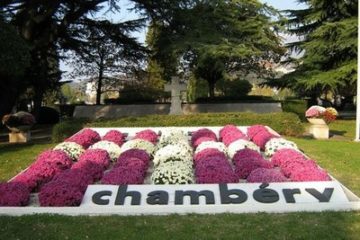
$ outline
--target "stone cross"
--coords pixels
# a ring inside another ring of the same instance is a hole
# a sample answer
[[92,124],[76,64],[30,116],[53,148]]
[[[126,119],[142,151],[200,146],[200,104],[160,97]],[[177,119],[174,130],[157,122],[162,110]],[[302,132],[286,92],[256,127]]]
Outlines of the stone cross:
[[180,115],[184,112],[182,112],[181,101],[181,92],[186,90],[187,89],[186,84],[181,84],[179,80],[179,77],[172,77],[171,80],[171,84],[165,84],[165,91],[170,92],[171,92],[171,100],[170,115]]

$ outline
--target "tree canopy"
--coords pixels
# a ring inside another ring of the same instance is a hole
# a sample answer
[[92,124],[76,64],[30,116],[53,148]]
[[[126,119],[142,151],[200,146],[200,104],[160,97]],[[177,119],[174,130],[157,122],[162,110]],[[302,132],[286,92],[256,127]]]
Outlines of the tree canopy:
[[304,55],[299,59],[291,59],[290,61],[298,65],[295,71],[279,79],[269,81],[270,85],[281,87],[289,87],[296,91],[303,96],[309,96],[318,97],[323,93],[330,92],[344,96],[355,96],[357,73],[357,29],[358,15],[357,10],[358,1],[328,0],[300,0],[298,1],[307,4],[308,8],[301,10],[288,10],[288,31],[301,37],[301,40],[288,45],[289,48],[298,52],[303,51]]

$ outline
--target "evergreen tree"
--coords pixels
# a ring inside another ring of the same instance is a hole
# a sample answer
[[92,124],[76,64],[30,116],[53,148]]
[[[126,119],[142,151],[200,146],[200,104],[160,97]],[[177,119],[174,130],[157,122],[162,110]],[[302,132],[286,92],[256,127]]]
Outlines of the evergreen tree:
[[133,38],[129,36],[129,32],[139,29],[144,23],[144,19],[140,19],[122,23],[115,23],[105,20],[96,20],[92,18],[92,15],[107,7],[112,11],[119,11],[119,0],[55,0],[48,1],[28,0],[6,0],[0,2],[0,12],[7,13],[12,23],[17,29],[21,37],[31,46],[31,63],[25,74],[30,86],[33,87],[35,94],[34,98],[35,110],[38,111],[42,101],[43,96],[46,91],[54,86],[58,86],[61,74],[59,70],[58,64],[61,52],[68,50],[81,50],[81,47],[87,44],[83,31],[88,27],[95,29],[107,36],[116,43],[125,45],[130,49],[141,49],[140,44]]
[[[169,80],[171,75],[175,74],[181,63],[189,63],[188,68],[200,68],[205,58],[217,59],[223,64],[226,71],[253,72],[264,72],[265,68],[262,63],[269,61],[278,61],[285,50],[280,45],[280,40],[274,30],[276,30],[269,16],[277,12],[256,0],[249,1],[239,0],[224,1],[220,0],[192,1],[178,0],[176,1],[136,1],[145,9],[150,9],[149,14],[155,24],[157,32],[152,45],[153,56],[165,71],[165,79]],[[210,96],[214,96],[214,79],[208,78]]]
[[289,31],[294,34],[299,35],[302,40],[288,45],[289,48],[298,52],[303,51],[304,55],[299,59],[290,59],[291,62],[299,64],[295,71],[277,80],[270,80],[269,84],[273,86],[284,87],[289,87],[304,96],[310,96],[314,99],[324,93],[331,92],[335,95],[338,94],[350,98],[355,95],[357,72],[357,43],[358,1],[330,0],[298,0],[308,5],[308,9],[288,11],[288,22]]

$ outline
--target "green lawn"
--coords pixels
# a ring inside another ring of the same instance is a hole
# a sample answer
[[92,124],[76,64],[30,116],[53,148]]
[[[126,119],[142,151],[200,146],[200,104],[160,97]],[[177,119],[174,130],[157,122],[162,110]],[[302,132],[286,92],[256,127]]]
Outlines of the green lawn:
[[[260,214],[233,214],[172,216],[154,216],[122,217],[118,216],[100,217],[76,217],[41,215],[18,217],[0,217],[0,239],[360,239],[360,212],[325,212],[323,213]],[[313,158],[332,175],[358,195],[360,195],[360,143],[353,142],[355,121],[340,121],[331,125],[331,129],[345,138],[341,141],[332,139],[324,141],[302,138],[289,138],[294,141],[304,150],[306,154]],[[41,142],[41,144],[11,145],[0,145],[0,180],[7,180],[29,164],[39,152],[54,145]]]

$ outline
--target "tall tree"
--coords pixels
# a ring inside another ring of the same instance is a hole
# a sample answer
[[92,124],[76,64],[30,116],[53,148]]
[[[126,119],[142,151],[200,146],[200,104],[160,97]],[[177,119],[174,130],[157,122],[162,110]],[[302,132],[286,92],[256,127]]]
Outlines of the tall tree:
[[290,32],[299,36],[301,40],[288,45],[289,49],[299,52],[303,51],[304,55],[299,59],[290,59],[289,61],[298,64],[296,71],[276,80],[270,80],[269,84],[275,86],[292,88],[301,95],[310,96],[314,99],[324,93],[331,92],[335,95],[339,94],[350,98],[355,95],[356,84],[357,54],[357,43],[358,1],[331,0],[300,0],[298,1],[307,4],[308,8],[300,10],[289,10],[287,24]]
[[134,38],[129,37],[130,32],[139,28],[145,22],[141,19],[123,23],[113,23],[106,20],[93,20],[92,15],[107,7],[109,10],[116,11],[120,8],[118,0],[55,0],[49,1],[27,0],[7,0],[0,2],[0,10],[10,15],[11,21],[18,30],[23,39],[31,46],[31,64],[26,73],[26,78],[34,89],[35,95],[34,99],[35,103],[35,109],[38,110],[41,104],[44,93],[56,83],[60,80],[60,73],[57,66],[60,55],[60,50],[66,50],[68,49],[77,50],[88,43],[83,37],[83,32],[85,27],[90,27],[97,30],[116,42],[138,47],[139,45]]
[[86,77],[89,79],[96,79],[96,104],[100,104],[101,96],[104,90],[103,87],[104,81],[107,81],[108,85],[115,81],[118,81],[115,75],[127,73],[137,67],[145,56],[145,52],[142,47],[135,45],[131,47],[131,43],[125,44],[121,42],[116,42],[97,28],[92,28],[91,26],[87,26],[83,31],[82,37],[86,43],[79,48],[69,62],[74,68],[74,74],[79,76]]
[[[249,71],[260,72],[265,69],[262,63],[266,61],[278,61],[285,50],[280,45],[280,40],[275,31],[275,27],[270,18],[270,14],[277,14],[274,10],[256,0],[249,1],[239,0],[224,1],[220,0],[188,1],[184,0],[179,0],[175,1],[137,1],[143,8],[148,10],[149,14],[152,18],[157,30],[157,35],[152,44],[154,56],[158,62],[165,70],[167,69],[166,79],[169,79],[169,75],[175,73],[181,62],[188,62],[190,68],[194,67],[198,64],[198,60],[205,59],[200,55],[211,56],[222,61],[225,67],[226,71],[238,71],[247,72]],[[210,94],[213,95],[213,87],[210,86]],[[212,84],[213,80],[207,81]]]
[[0,80],[0,87],[1,91],[0,98],[0,118],[7,113],[9,113],[16,102],[18,96],[26,87],[24,75],[25,74],[24,69],[30,65],[30,49],[24,40],[20,37],[16,31],[11,25],[5,22],[0,19]]

